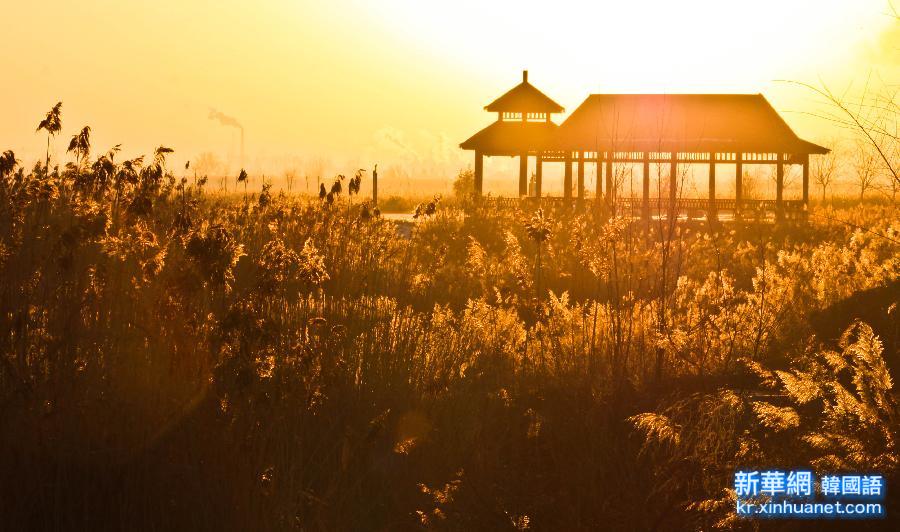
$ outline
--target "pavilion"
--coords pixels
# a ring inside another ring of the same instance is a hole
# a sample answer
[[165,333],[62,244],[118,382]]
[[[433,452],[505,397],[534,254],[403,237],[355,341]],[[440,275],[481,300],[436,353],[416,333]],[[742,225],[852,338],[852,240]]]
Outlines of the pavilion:
[[[546,199],[542,194],[543,163],[548,162],[564,163],[563,200],[585,200],[584,174],[586,165],[596,164],[597,186],[596,198],[604,200],[611,209],[639,211],[644,218],[649,217],[652,209],[670,214],[705,212],[709,218],[716,218],[720,211],[731,210],[736,216],[743,212],[774,212],[777,218],[803,215],[808,207],[809,191],[809,155],[829,153],[828,149],[799,138],[761,94],[592,94],[559,126],[550,117],[563,112],[564,108],[529,83],[528,72],[524,71],[521,83],[484,108],[497,114],[497,120],[461,144],[461,149],[475,151],[474,185],[476,195],[483,195],[483,156],[519,156],[519,196]],[[776,166],[776,199],[768,200],[743,198],[743,164],[770,164]],[[678,164],[703,164],[709,167],[709,199],[679,198]],[[613,166],[616,162],[642,165],[642,198],[618,197],[618,185]],[[716,198],[716,165],[735,164],[735,198],[727,199]],[[802,164],[802,200],[783,199],[785,165]],[[665,198],[650,198],[650,163],[663,164],[669,167]],[[534,186],[529,190],[527,175],[529,156],[535,157]],[[576,167],[576,185],[573,192],[573,162]]]

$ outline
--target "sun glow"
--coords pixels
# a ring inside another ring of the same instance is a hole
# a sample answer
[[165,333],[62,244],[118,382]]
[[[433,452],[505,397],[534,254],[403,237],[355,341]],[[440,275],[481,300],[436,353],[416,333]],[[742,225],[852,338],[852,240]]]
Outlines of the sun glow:
[[[591,92],[763,92],[780,111],[806,107],[810,96],[772,81],[779,78],[815,82],[820,76],[839,91],[853,78],[860,84],[874,66],[886,80],[898,77],[897,31],[888,0],[625,1],[601,2],[510,0],[437,2],[414,0],[336,0],[322,2],[292,0],[224,1],[213,5],[199,0],[162,0],[126,3],[104,0],[11,3],[4,14],[15,23],[6,28],[0,59],[10,68],[0,105],[0,138],[13,139],[11,147],[24,161],[42,158],[46,146],[33,131],[36,119],[57,101],[64,101],[64,135],[50,144],[55,160],[65,160],[64,137],[90,124],[97,147],[122,143],[128,156],[137,156],[165,142],[176,150],[173,160],[185,161],[206,154],[220,158],[219,172],[233,174],[241,164],[238,131],[208,119],[212,108],[239,119],[246,133],[246,164],[253,174],[286,172],[337,173],[377,160],[405,177],[384,182],[410,182],[409,176],[430,175],[447,182],[468,161],[457,145],[491,118],[481,108],[517,83],[523,69],[530,69],[532,82],[571,112]],[[788,118],[804,134],[802,112]]]
[[888,7],[880,0],[849,1],[833,0],[763,0],[743,2],[717,0],[602,2],[563,1],[551,2],[502,0],[493,2],[462,0],[451,4],[405,0],[387,0],[372,8],[417,44],[490,77],[492,72],[528,67],[548,79],[568,79],[560,90],[582,94],[587,90],[617,92],[759,91],[760,84],[778,78],[821,72],[846,58],[863,38],[891,21],[884,14]]

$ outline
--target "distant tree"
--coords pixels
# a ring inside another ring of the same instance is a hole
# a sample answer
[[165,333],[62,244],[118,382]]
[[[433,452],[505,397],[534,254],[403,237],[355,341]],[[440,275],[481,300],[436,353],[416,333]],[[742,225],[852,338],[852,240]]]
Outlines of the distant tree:
[[[292,192],[294,182],[296,179],[297,173],[296,169],[291,169],[285,170],[284,174],[284,178],[287,185],[288,192]],[[308,184],[308,177],[307,182]]]
[[827,189],[832,185],[836,177],[838,162],[838,140],[835,138],[826,143],[832,149],[829,153],[811,158],[812,181],[821,188],[822,192],[822,202],[826,200]]
[[743,170],[742,181],[742,194],[744,199],[757,199],[761,196],[761,192],[759,189],[760,176],[759,175],[760,170],[757,164],[752,168],[747,170],[746,165]]
[[[888,83],[881,82],[881,87],[871,88],[871,79],[867,79],[859,96],[852,99],[834,93],[826,86],[817,86],[800,82],[791,82],[797,85],[804,87],[824,98],[831,108],[818,116],[855,133],[861,144],[867,145],[866,153],[856,163],[869,167],[869,158],[879,162],[893,182],[892,187],[900,187],[900,159],[896,156],[900,148],[900,130],[897,122],[900,117],[900,91]],[[868,174],[857,175],[861,197],[872,183],[858,179],[868,179]]]
[[459,171],[453,183],[453,194],[458,198],[466,198],[472,195],[474,191],[474,172],[471,167]]
[[199,154],[196,158],[193,165],[196,173],[202,178],[216,176],[220,179],[220,188],[227,193],[227,178],[223,169],[223,163],[215,153],[207,151]]
[[877,153],[864,143],[860,142],[853,158],[852,164],[854,172],[854,179],[859,191],[859,199],[863,200],[867,191],[873,186],[877,175],[878,165],[878,157]]
[[195,158],[194,165],[194,169],[201,175],[213,176],[219,173],[222,167],[222,162],[215,153],[207,151],[201,153]]
[[[794,184],[798,176],[796,170],[793,165],[783,165],[783,178],[782,182],[783,190],[789,190]],[[777,187],[777,170],[773,167],[768,175],[768,181],[771,191]]]
[[62,102],[58,102],[46,115],[45,119],[41,121],[35,132],[43,130],[46,131],[48,135],[46,157],[46,168],[49,173],[50,145],[51,138],[58,134],[61,130],[61,108]]
[[[886,178],[887,184],[883,188],[891,198],[892,201],[896,201],[898,192],[900,192],[900,181],[892,179],[890,174],[887,172]],[[896,150],[891,156],[894,167],[898,166],[898,159],[900,159],[900,150]]]

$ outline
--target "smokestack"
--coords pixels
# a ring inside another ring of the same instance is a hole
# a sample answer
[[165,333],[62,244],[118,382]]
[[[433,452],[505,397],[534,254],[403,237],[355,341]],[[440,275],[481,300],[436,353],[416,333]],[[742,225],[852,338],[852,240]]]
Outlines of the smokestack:
[[523,70],[522,77],[523,84],[524,83],[528,83],[528,70]]

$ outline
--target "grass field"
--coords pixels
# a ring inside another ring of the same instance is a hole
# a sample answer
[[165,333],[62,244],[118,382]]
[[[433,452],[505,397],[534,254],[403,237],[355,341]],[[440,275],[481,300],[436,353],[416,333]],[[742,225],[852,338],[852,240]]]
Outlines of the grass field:
[[[166,169],[164,150],[151,160],[120,162],[104,157],[56,171],[6,164],[0,184],[0,350],[0,513],[8,530],[173,530],[666,529],[752,526],[734,518],[732,482],[736,468],[775,466],[882,472],[890,485],[897,480],[900,421],[896,389],[900,255],[900,215],[895,204],[871,202],[813,207],[807,224],[631,221],[591,208],[579,211],[496,210],[460,197],[423,205],[405,237],[357,194],[361,183],[343,182],[324,199],[279,195],[266,188],[228,196],[206,193],[202,182],[175,179]],[[888,516],[900,511],[895,491],[888,491]],[[413,202],[391,210],[412,212]]]

